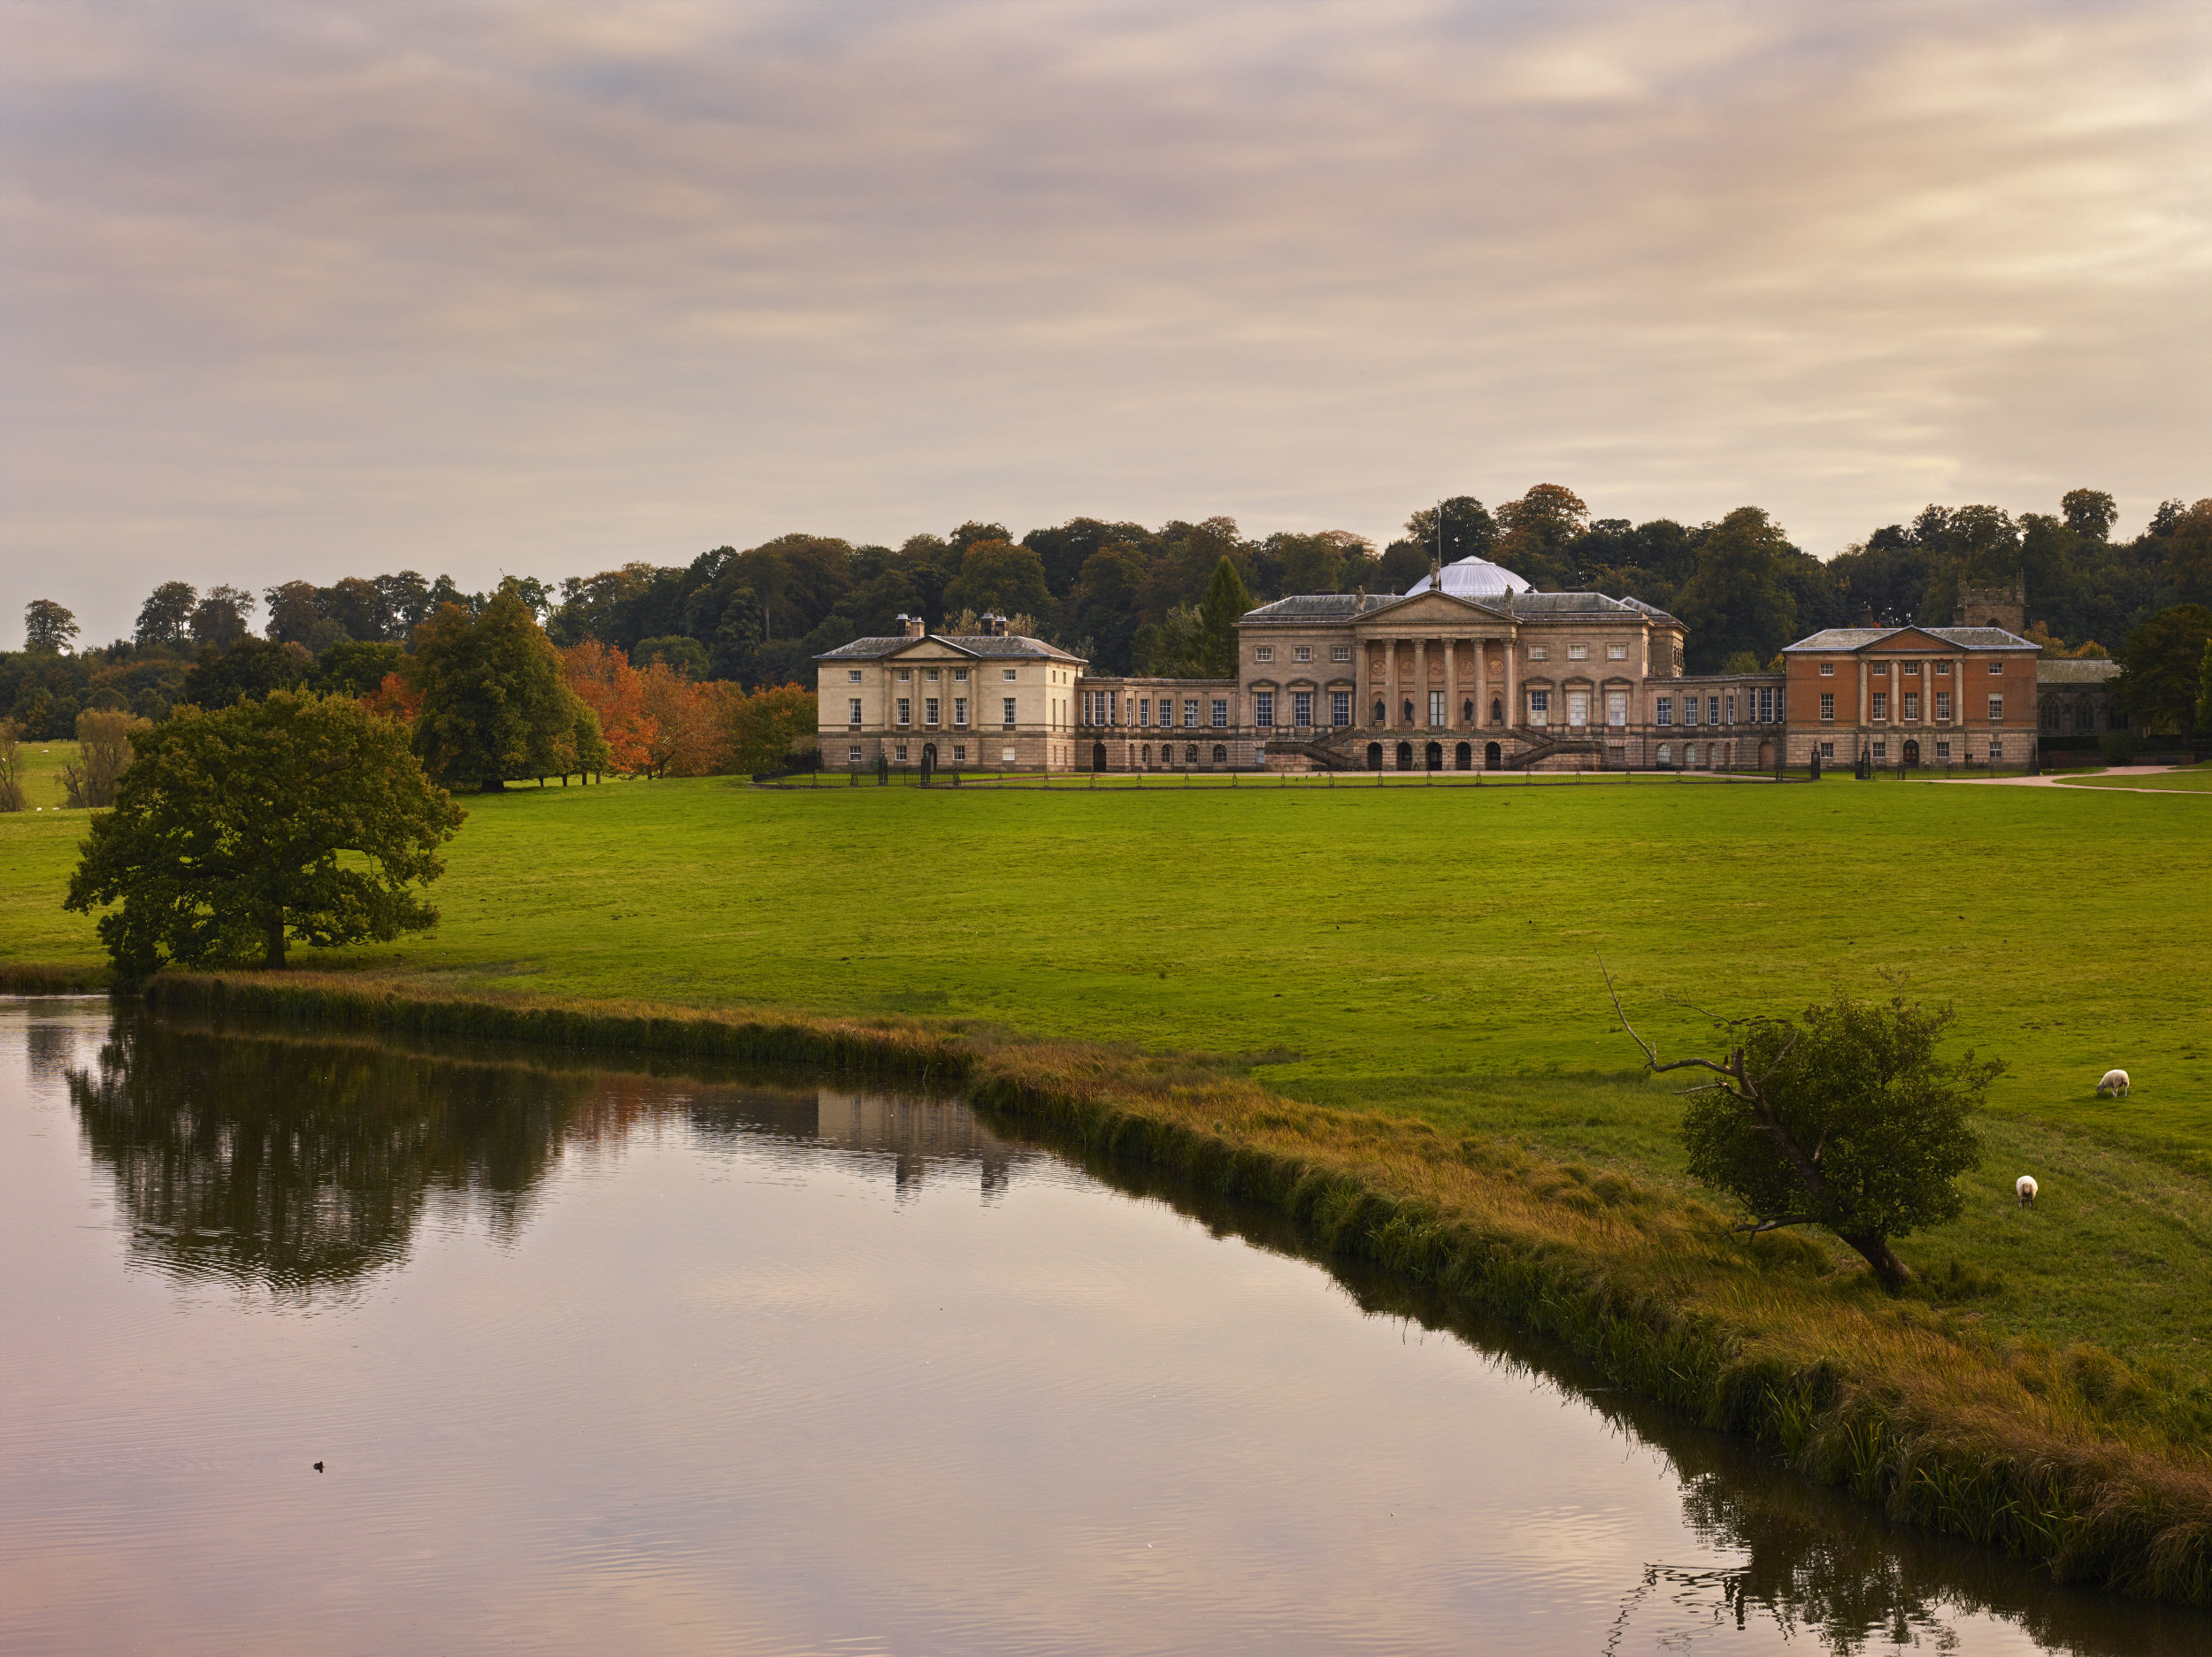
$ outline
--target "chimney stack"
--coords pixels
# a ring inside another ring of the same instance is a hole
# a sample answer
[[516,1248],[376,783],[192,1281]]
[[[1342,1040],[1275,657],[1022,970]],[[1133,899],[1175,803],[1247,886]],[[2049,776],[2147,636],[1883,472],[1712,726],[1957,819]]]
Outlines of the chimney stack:
[[910,617],[902,613],[897,618],[902,625],[902,635],[907,638],[920,638],[926,635],[926,625],[924,618],[918,615]]
[[1878,625],[1870,604],[1863,603],[1860,608],[1856,625],[1864,628],[1871,628]]

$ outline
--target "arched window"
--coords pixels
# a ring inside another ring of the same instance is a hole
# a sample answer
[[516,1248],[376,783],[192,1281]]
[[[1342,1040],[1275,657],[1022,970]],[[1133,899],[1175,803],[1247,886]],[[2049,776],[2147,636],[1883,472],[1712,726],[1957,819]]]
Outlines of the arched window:
[[1213,763],[1217,764],[1225,763],[1228,756],[1225,746],[1217,744],[1214,746],[1212,754]]
[[1143,763],[1149,765],[1151,759],[1150,749],[1148,744],[1143,746],[1141,750],[1141,759]]
[[1671,745],[1662,743],[1657,749],[1655,760],[1656,764],[1661,767],[1666,767],[1671,765]]
[[1379,698],[1374,701],[1372,708],[1372,722],[1379,725],[1386,722],[1386,703]]
[[1196,744],[1187,745],[1186,753],[1186,763],[1194,764],[1198,762],[1199,751]]

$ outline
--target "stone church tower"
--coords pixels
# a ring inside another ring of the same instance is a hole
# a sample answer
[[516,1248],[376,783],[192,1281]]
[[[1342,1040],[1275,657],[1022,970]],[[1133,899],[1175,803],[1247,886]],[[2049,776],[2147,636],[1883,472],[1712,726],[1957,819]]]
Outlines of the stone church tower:
[[1952,624],[1955,626],[1997,626],[2016,635],[2024,633],[2025,587],[2024,576],[2006,586],[1980,587],[1961,587]]

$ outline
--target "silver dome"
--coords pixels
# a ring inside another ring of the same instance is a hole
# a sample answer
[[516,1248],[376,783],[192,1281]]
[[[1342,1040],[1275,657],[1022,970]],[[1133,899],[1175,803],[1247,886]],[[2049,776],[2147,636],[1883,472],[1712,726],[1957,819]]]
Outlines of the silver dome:
[[[1509,594],[1533,591],[1532,585],[1523,578],[1496,564],[1479,556],[1470,556],[1443,566],[1442,584],[1445,593],[1479,602],[1499,598]],[[1411,596],[1431,590],[1429,576],[1425,575],[1403,595]]]

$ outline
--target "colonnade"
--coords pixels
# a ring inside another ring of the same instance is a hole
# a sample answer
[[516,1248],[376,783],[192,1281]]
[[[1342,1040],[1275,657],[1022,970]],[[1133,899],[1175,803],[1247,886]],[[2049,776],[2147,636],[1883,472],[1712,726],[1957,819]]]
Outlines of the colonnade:
[[[1511,639],[1502,634],[1471,637],[1371,638],[1360,640],[1356,650],[1362,678],[1358,725],[1373,728],[1371,701],[1381,696],[1386,716],[1380,725],[1392,729],[1507,729],[1517,724],[1517,676]],[[1431,720],[1430,694],[1441,689],[1444,719]],[[1502,676],[1493,680],[1486,670],[1493,649],[1502,660]],[[1372,671],[1373,653],[1379,646],[1384,654],[1385,672],[1379,680]],[[1501,718],[1492,719],[1489,702],[1498,701]]]

